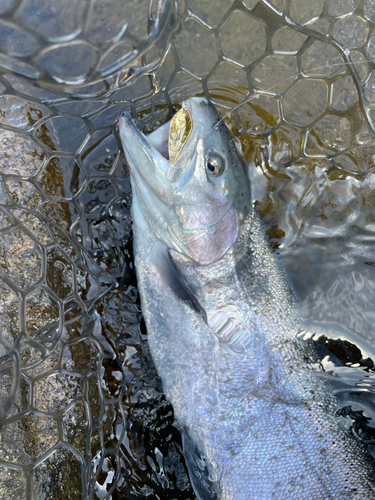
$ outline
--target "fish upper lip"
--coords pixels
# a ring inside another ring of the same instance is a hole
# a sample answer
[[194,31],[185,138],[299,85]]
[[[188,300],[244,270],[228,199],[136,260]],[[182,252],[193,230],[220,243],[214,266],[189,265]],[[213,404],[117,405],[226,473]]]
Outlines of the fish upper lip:
[[129,128],[131,127],[133,120],[129,112],[125,111],[121,114],[119,121],[121,126],[122,125],[123,125]]

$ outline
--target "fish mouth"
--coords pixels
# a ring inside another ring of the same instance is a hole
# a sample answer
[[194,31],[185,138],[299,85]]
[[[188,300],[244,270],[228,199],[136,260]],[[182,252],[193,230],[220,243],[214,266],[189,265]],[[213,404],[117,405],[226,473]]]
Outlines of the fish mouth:
[[193,121],[192,116],[188,108],[184,105],[174,116],[170,122],[169,132],[168,139],[168,154],[170,162],[175,162],[178,158],[180,154],[188,140],[191,134],[193,127]]
[[[163,158],[172,163],[175,162],[183,151],[192,133],[194,125],[192,113],[207,105],[207,101],[202,98],[192,98],[182,102],[181,107],[175,114],[172,119],[147,136],[148,142]],[[129,113],[125,111],[120,118],[120,126],[125,127],[129,130],[135,125]]]
[[120,134],[124,151],[130,167],[131,175],[139,175],[146,184],[154,191],[163,193],[162,198],[167,194],[167,184],[176,182],[188,169],[189,165],[193,163],[195,152],[195,145],[197,138],[197,134],[193,134],[193,121],[192,112],[195,105],[190,100],[182,102],[182,107],[171,120],[146,136],[139,130],[128,112],[123,112],[119,120]]

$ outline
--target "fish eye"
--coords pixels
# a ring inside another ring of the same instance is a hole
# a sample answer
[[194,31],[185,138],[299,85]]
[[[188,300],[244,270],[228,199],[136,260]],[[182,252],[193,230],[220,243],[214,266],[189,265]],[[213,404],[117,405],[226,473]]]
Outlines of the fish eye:
[[214,176],[218,176],[219,175],[223,172],[224,168],[224,163],[225,163],[222,158],[218,155],[210,153],[209,153],[206,158],[206,167],[208,171],[208,173]]
[[208,158],[206,163],[208,170],[210,170],[214,175],[218,175],[220,170],[218,163],[215,159],[211,158]]

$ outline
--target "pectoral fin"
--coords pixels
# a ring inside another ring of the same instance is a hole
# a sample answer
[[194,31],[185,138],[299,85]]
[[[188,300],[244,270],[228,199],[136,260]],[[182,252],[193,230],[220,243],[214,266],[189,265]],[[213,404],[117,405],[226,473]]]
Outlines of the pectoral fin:
[[205,312],[193,294],[189,289],[183,278],[176,267],[168,251],[166,250],[158,253],[157,258],[154,258],[154,264],[163,280],[170,288],[176,296],[179,299],[188,305],[192,309],[199,314],[203,316],[205,322],[207,321]]

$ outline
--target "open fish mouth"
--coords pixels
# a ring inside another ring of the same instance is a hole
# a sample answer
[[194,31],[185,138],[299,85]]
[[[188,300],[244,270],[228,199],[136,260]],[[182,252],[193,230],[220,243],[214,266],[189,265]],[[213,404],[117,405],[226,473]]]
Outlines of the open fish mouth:
[[189,138],[193,127],[193,120],[190,112],[186,107],[182,107],[176,114],[171,121],[170,124],[168,140],[168,154],[170,162],[175,162],[180,154],[182,150]]

